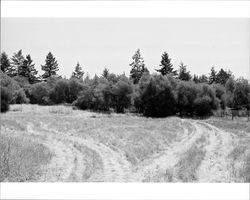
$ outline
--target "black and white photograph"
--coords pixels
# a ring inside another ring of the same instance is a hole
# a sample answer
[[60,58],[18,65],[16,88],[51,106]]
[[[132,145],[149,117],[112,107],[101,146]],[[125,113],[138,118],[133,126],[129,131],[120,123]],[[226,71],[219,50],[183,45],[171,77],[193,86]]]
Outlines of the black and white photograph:
[[70,182],[93,183],[98,182],[139,183],[250,183],[250,103],[249,18],[133,18],[69,18],[35,17],[23,18],[1,18],[1,93],[0,182]]

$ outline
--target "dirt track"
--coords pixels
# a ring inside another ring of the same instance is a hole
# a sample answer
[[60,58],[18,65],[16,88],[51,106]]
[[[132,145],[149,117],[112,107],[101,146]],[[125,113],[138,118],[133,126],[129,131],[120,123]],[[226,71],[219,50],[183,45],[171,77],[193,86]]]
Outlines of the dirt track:
[[124,153],[118,149],[114,149],[107,146],[92,139],[86,139],[78,136],[72,132],[62,133],[52,129],[43,124],[38,128],[31,123],[27,125],[27,132],[31,137],[47,146],[55,155],[48,166],[44,166],[44,173],[39,181],[82,181],[129,182],[154,181],[161,181],[161,176],[166,176],[165,171],[173,173],[170,181],[181,182],[181,181],[174,172],[178,162],[182,159],[182,155],[189,150],[192,146],[197,145],[205,150],[205,155],[196,171],[197,182],[229,182],[229,176],[228,164],[226,156],[230,152],[232,139],[231,135],[213,126],[206,123],[185,119],[179,123],[183,130],[183,134],[177,139],[163,150],[159,151],[149,158],[140,163],[135,167],[128,161]]

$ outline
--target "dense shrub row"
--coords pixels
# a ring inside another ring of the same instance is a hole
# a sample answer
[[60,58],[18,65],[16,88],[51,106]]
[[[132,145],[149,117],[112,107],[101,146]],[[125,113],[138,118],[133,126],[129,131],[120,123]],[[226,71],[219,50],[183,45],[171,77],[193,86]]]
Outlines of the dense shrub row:
[[168,54],[164,52],[160,65],[161,69],[156,70],[159,74],[150,74],[144,63],[139,50],[135,53],[131,67],[130,78],[124,75],[117,75],[109,72],[107,68],[105,68],[101,77],[96,76],[91,79],[88,75],[83,79],[84,74],[78,62],[70,79],[63,78],[57,75],[58,68],[58,64],[52,53],[48,54],[45,61],[45,65],[41,65],[44,72],[43,77],[38,77],[30,56],[23,57],[21,49],[17,54],[13,55],[12,62],[8,61],[8,56],[3,52],[1,56],[1,112],[7,111],[10,103],[15,104],[29,103],[33,104],[48,105],[67,103],[83,110],[88,109],[96,111],[113,111],[119,113],[125,112],[126,110],[143,114],[148,117],[163,117],[172,115],[189,116],[206,116],[211,115],[213,110],[224,109],[227,107],[243,107],[249,110],[250,100],[250,86],[248,81],[242,78],[234,80],[232,73],[221,69],[218,73],[212,68],[209,77],[205,75],[192,77],[185,65],[181,63],[179,71],[174,69]]
[[244,92],[250,94],[249,84],[241,80],[235,82],[233,93],[228,89],[221,85],[217,84],[196,83],[192,81],[184,81],[174,78],[170,75],[164,76],[156,74],[151,75],[147,72],[142,76],[138,84],[133,84],[131,80],[124,75],[118,76],[110,73],[106,78],[102,76],[100,77],[95,76],[93,79],[87,78],[79,80],[74,78],[68,79],[57,77],[51,77],[45,82],[41,82],[31,85],[27,84],[20,78],[15,80],[1,73],[1,112],[8,110],[8,103],[15,103],[20,104],[29,102],[33,104],[48,105],[65,103],[70,104],[82,110],[88,109],[96,111],[114,111],[118,113],[123,113],[126,109],[137,112],[149,117],[164,117],[172,115],[189,116],[204,116],[211,115],[213,110],[221,109],[225,109],[227,105],[240,100],[244,100]]

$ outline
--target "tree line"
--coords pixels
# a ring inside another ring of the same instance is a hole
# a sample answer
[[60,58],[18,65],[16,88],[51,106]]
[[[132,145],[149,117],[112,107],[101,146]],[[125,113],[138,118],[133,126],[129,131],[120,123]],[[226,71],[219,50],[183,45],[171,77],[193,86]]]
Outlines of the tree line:
[[177,71],[173,66],[169,54],[165,52],[162,54],[159,67],[152,75],[147,68],[142,57],[139,48],[132,57],[131,68],[129,78],[124,74],[118,75],[110,72],[108,68],[104,68],[103,73],[99,76],[96,75],[92,78],[86,75],[79,63],[77,63],[69,79],[58,76],[59,64],[54,56],[50,51],[46,56],[44,65],[41,65],[42,75],[38,76],[38,72],[30,55],[24,56],[21,49],[10,58],[5,52],[1,52],[1,112],[5,112],[9,109],[9,104],[18,104],[27,103],[45,105],[49,105],[66,103],[83,110],[88,109],[96,111],[103,111],[107,112],[112,111],[119,113],[123,113],[127,111],[140,113],[149,117],[164,117],[173,115],[188,116],[206,116],[211,115],[214,110],[224,110],[227,108],[237,108],[249,110],[250,100],[250,86],[248,80],[241,78],[236,79],[232,73],[222,68],[217,72],[213,67],[208,75],[203,74],[202,76],[192,75],[185,64],[181,62]]

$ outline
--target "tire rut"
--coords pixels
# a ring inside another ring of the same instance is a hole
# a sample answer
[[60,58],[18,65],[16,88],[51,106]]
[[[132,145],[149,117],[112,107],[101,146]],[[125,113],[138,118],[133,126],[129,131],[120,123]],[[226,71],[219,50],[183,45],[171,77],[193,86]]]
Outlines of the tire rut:
[[[173,143],[161,153],[156,155],[149,159],[145,162],[141,164],[131,176],[130,175],[129,181],[134,181],[138,182],[145,181],[150,181],[152,177],[154,177],[155,176],[157,172],[162,171],[167,171],[166,170],[174,168],[179,159],[181,154],[183,154],[186,150],[190,148],[193,143],[200,137],[198,130],[197,132],[198,127],[197,125],[189,122],[190,121],[184,120],[182,118],[180,125],[183,129],[183,134],[181,137],[180,141],[177,141]],[[183,125],[187,123],[188,123],[191,128],[191,132]]]
[[215,127],[209,124],[204,122],[200,122],[200,123],[203,127],[203,129],[205,129],[210,132],[209,133],[208,140],[209,140],[209,144],[205,147],[206,149],[206,154],[204,159],[201,164],[200,168],[198,170],[198,178],[199,182],[229,182],[230,178],[230,172],[228,163],[227,158],[228,153],[231,151],[232,147],[231,142],[232,144],[232,139],[230,134]]
[[[55,181],[71,181],[75,182],[79,181],[98,182],[138,182],[149,181],[161,171],[165,173],[168,170],[174,169],[175,166],[181,158],[181,155],[191,148],[200,137],[205,136],[207,144],[203,147],[206,151],[205,156],[197,170],[197,182],[228,182],[229,178],[229,171],[226,157],[230,149],[230,145],[232,141],[231,135],[211,125],[204,122],[200,122],[193,120],[186,120],[182,119],[178,125],[182,127],[183,132],[177,140],[172,143],[164,150],[139,164],[135,169],[127,159],[124,153],[117,149],[114,150],[100,142],[90,139],[86,139],[77,135],[77,133],[63,133],[50,128],[45,124],[41,124],[41,130],[30,123],[26,126],[28,134],[46,146],[55,154],[49,164],[43,167],[44,174],[38,181],[54,182]],[[179,181],[174,179],[173,181]]]
[[[43,177],[41,177],[41,181],[85,181],[94,182],[98,181],[113,182],[125,182],[131,170],[131,164],[126,160],[125,156],[121,152],[115,151],[101,143],[97,143],[97,142],[91,139],[86,139],[79,137],[73,136],[73,134],[65,134],[49,128],[44,124],[41,125],[41,128],[46,132],[47,132],[46,136],[39,131],[35,131],[33,126],[30,123],[27,127],[28,132],[34,135],[38,135],[45,138],[40,141],[50,149],[55,155],[51,162],[49,166],[47,166],[47,171]],[[87,155],[88,152],[92,151],[92,155]]]

